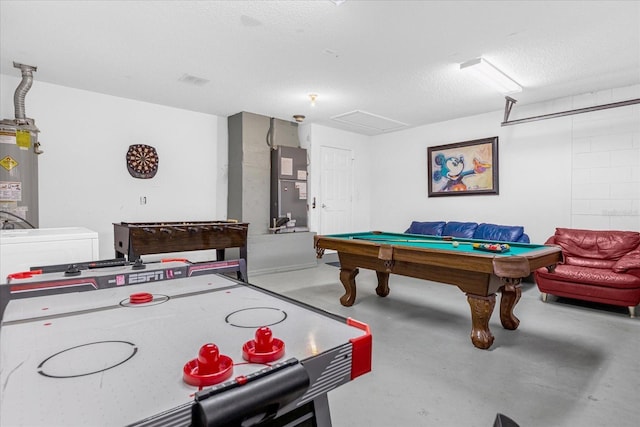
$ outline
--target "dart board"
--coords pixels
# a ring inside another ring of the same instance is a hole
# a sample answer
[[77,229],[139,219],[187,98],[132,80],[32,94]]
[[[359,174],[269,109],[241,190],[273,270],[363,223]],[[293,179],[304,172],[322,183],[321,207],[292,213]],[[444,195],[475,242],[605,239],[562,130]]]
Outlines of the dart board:
[[157,172],[159,160],[158,155],[154,147],[143,144],[130,145],[126,156],[127,168],[131,176],[135,178],[146,179],[153,178]]

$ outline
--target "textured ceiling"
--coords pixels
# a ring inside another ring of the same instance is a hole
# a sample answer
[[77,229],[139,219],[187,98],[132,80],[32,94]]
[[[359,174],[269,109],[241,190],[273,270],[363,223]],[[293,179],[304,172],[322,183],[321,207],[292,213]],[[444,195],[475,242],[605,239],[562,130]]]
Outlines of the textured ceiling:
[[[503,109],[505,98],[459,71],[459,64],[482,55],[524,87],[523,92],[515,95],[519,106],[566,96],[640,83],[640,1],[372,1],[350,0],[338,5],[329,1],[0,1],[0,57],[2,74],[20,76],[12,61],[38,66],[33,91],[39,81],[227,117],[242,110],[292,121],[293,114],[302,114],[311,122],[368,134],[381,132],[330,119],[356,111],[415,126]],[[315,107],[310,106],[309,93],[319,94]]]

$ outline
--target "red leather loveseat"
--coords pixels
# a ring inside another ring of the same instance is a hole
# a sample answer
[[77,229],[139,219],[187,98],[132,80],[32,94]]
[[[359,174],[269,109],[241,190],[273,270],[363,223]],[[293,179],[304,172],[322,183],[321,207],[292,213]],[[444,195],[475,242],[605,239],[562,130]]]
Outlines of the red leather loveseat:
[[557,228],[555,234],[544,243],[561,246],[564,259],[552,272],[544,268],[537,269],[533,275],[541,293],[543,301],[547,301],[547,294],[601,303],[628,307],[631,318],[635,316],[635,308],[640,302],[640,233],[629,231],[599,231],[562,228]]

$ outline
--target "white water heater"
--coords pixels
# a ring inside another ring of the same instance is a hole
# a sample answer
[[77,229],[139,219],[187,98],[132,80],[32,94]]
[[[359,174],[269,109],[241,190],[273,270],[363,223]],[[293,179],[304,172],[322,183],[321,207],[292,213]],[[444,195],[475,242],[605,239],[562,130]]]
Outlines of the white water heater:
[[35,120],[26,117],[24,103],[25,97],[33,82],[33,72],[38,69],[35,67],[14,62],[14,67],[19,68],[22,74],[22,80],[14,94],[15,119],[8,119],[0,120],[0,229],[33,228],[39,228],[38,187],[38,157],[42,152],[39,148],[38,136],[39,130],[35,125]]

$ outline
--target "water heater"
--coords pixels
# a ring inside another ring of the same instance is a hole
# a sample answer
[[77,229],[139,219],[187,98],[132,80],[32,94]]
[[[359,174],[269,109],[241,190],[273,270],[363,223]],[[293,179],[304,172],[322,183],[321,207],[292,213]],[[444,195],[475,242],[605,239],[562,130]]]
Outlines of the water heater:
[[35,67],[14,62],[14,67],[19,68],[22,74],[22,80],[14,94],[15,119],[8,119],[0,120],[0,228],[4,229],[25,228],[38,228],[39,224],[38,193],[38,157],[42,152],[39,148],[38,136],[39,130],[35,125],[35,120],[26,117],[24,103],[25,97],[32,84]]

